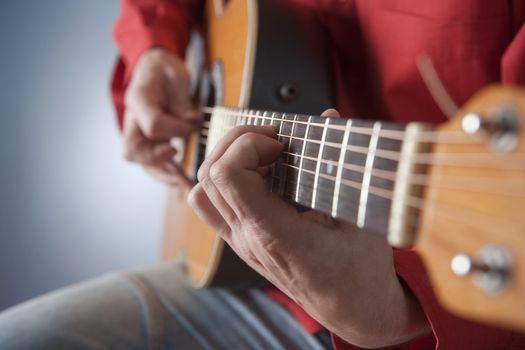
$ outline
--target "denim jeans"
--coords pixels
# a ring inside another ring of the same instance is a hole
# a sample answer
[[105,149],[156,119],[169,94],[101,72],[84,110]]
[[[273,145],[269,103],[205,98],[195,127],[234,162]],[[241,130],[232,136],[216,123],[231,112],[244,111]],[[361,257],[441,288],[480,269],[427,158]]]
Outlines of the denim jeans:
[[223,289],[193,289],[177,264],[173,263],[133,272],[113,273],[47,294],[9,309],[0,314],[0,349],[227,349],[301,349],[324,350],[323,345],[314,337],[305,332],[297,322],[283,309],[258,289],[234,292]]

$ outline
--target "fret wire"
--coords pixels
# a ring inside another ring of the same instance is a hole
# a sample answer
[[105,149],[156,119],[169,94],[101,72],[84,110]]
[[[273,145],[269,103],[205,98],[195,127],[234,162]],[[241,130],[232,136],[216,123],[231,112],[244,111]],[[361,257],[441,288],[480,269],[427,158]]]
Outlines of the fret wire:
[[[282,130],[284,123],[280,122],[279,125],[279,134],[282,134]],[[282,114],[281,118],[284,119],[284,115],[286,114]],[[275,174],[275,168],[274,166],[273,171]],[[280,188],[279,189],[280,191]]]
[[[381,197],[392,201],[393,191],[385,189],[375,186],[371,185],[368,192]],[[341,179],[341,185],[347,186],[358,190],[362,190],[362,184],[356,181],[344,179]],[[423,204],[423,203],[420,199],[413,197],[406,199],[419,210]],[[335,177],[327,174],[320,173],[320,177],[324,178],[331,181],[335,181],[336,179]],[[288,168],[298,169],[298,167],[290,164],[286,164],[282,163],[281,166],[290,167]],[[307,169],[303,169],[303,171],[311,174],[315,174],[315,172]]]
[[[271,170],[271,178],[270,189],[272,193],[274,188],[275,168],[275,165],[272,165]],[[271,125],[273,126],[274,116],[275,118],[275,112],[272,112],[272,114],[270,124]],[[279,133],[281,133],[281,129],[279,129]],[[283,123],[280,123],[280,127],[282,124]]]
[[[396,130],[383,130],[381,136],[385,138],[391,138],[397,140],[403,140],[404,138],[405,132]],[[312,122],[308,123],[308,121],[288,120],[283,119],[282,121],[288,123],[294,123],[303,125],[307,126],[308,124],[312,127],[318,127],[323,128],[325,123],[318,123]],[[372,128],[360,127],[354,127],[352,132],[357,133],[365,135],[372,135]],[[335,130],[344,131],[344,127],[338,125],[330,126],[330,129]],[[248,115],[251,117],[255,117],[263,119],[263,117],[258,117],[252,113]],[[233,116],[238,113],[232,110],[230,115]],[[464,132],[460,134],[464,136]],[[301,116],[298,113],[297,116]]]
[[[346,155],[347,147],[342,147],[340,150],[340,154],[337,167],[336,179],[334,187],[334,190],[332,206],[332,216],[335,217],[337,216],[338,204],[339,195],[341,183],[342,173]],[[348,120],[346,124],[342,142],[342,145],[347,145],[348,143],[352,122],[352,120]]]
[[[348,200],[353,198],[352,196],[348,196],[343,193],[339,196],[343,200],[347,200],[350,207],[356,208],[359,204],[354,201]],[[329,214],[331,213],[331,203],[329,206],[327,201],[319,203],[321,205],[314,209],[318,210],[323,209]],[[315,189],[312,185],[308,185],[303,183],[301,187],[310,189],[315,190],[326,193],[331,191],[327,189],[322,187]],[[359,183],[349,180],[348,183],[342,184],[355,189],[360,189]],[[375,194],[378,196],[388,200],[392,200],[389,197],[390,194],[388,190],[381,189],[385,193],[379,194]],[[289,195],[291,199],[295,201],[294,199],[295,195],[295,191],[292,190],[285,193],[285,194]],[[293,179],[289,179],[285,181],[287,181],[288,185],[293,186],[295,189],[296,181]],[[281,164],[283,166],[287,166],[294,168],[298,168],[291,165]],[[297,202],[306,206],[309,204],[305,202]],[[334,181],[334,177],[330,176],[331,178],[326,180]],[[355,223],[356,222],[349,219],[351,218],[346,217],[347,220]]]
[[[293,122],[291,130],[290,135],[293,135],[295,127],[296,124],[294,123]],[[285,187],[285,183],[283,183],[280,189],[280,193],[284,193]],[[291,148],[292,138],[290,137],[288,141],[288,149],[290,149]],[[286,168],[284,175],[284,179],[288,178],[287,177],[287,170]],[[287,155],[286,159],[286,163],[288,163],[289,158]],[[294,117],[294,120],[296,120],[297,116],[296,114]],[[283,114],[283,121],[284,119],[286,114]]]
[[[420,223],[418,219],[418,216],[412,213],[407,217],[407,221],[410,227],[417,228]],[[414,203],[406,203],[407,206],[413,207],[418,210],[422,210],[418,207],[423,205],[423,200],[419,198],[413,198]],[[343,200],[347,200],[349,206],[354,208],[358,205],[354,201],[348,200],[354,198],[343,194],[339,197]],[[327,202],[321,202],[321,206],[316,209],[319,210],[323,210],[330,215],[330,211],[329,206]],[[292,201],[295,195],[294,191],[290,191],[283,194],[283,196],[288,196]],[[295,185],[293,179],[286,181],[291,185]],[[327,192],[329,191],[321,187],[317,189],[323,192]],[[421,204],[415,204],[415,200],[418,200],[422,202]],[[346,218],[344,219],[349,222],[356,223]],[[390,200],[392,199],[385,196],[381,197]],[[303,184],[300,186],[302,187],[309,186]],[[347,184],[345,185],[354,188],[356,188]],[[287,166],[286,164],[282,164],[283,166]],[[299,203],[305,205],[307,203]]]
[[[372,192],[373,194],[388,200],[392,200],[391,194],[393,193],[389,190],[376,187],[372,186],[373,191],[376,191],[376,193]],[[354,189],[361,190],[361,184],[355,181],[349,180],[344,180],[343,185]],[[346,195],[342,192],[339,197],[342,199],[353,199],[353,196]],[[326,177],[325,178],[330,181],[335,181],[335,178],[336,177],[324,174],[320,176]],[[287,182],[295,187],[297,182],[292,179],[286,179]],[[300,187],[306,187],[310,189],[314,190],[314,186],[302,183]],[[298,167],[288,164],[281,164],[281,166],[290,167],[298,170]],[[330,191],[322,187],[318,187],[316,190],[323,192],[323,191],[327,192]],[[358,203],[351,201],[349,204],[357,207]],[[293,197],[295,197],[295,191],[291,190],[289,193]],[[304,170],[312,174],[315,173],[310,170]],[[414,200],[420,200],[420,198],[413,197]],[[423,202],[419,203],[413,205],[423,205]],[[308,203],[303,203],[306,205]]]
[[375,158],[375,154],[377,146],[381,124],[380,122],[374,123],[373,131],[370,141],[369,147],[369,151],[366,158],[365,169],[363,176],[363,185],[361,191],[358,210],[357,219],[357,226],[360,228],[364,227],[367,207],[368,196],[371,178],[371,172]]
[[[314,179],[314,188],[317,188],[319,178],[319,174],[322,156],[323,154],[324,145],[330,119],[326,118],[325,124],[325,128],[323,130],[322,136],[317,159],[316,168]],[[313,190],[312,194],[311,207],[315,209],[316,196],[317,192]]]
[[[401,152],[393,151],[378,149],[375,156],[382,158],[396,161],[399,160],[397,156],[395,156]],[[354,152],[364,154],[368,154],[368,148],[359,146],[351,145],[347,145],[347,149]],[[325,141],[325,146],[339,149],[343,148],[341,144],[333,143],[334,142]],[[284,135],[280,132],[275,136],[279,136],[302,141],[306,138],[303,138],[291,135]],[[307,142],[315,143],[320,145],[321,141],[306,139]],[[423,153],[420,155],[425,155],[427,154],[432,155],[432,153]],[[420,161],[425,161],[424,157]],[[293,123],[292,128],[293,129],[295,125]],[[431,161],[428,158],[427,161]],[[350,121],[352,120],[348,119]]]
[[[301,180],[301,172],[303,164],[305,150],[306,148],[307,140],[309,129],[309,124],[307,124],[306,127],[305,134],[305,138],[304,138],[302,147],[301,156],[299,163],[298,179],[297,184],[296,197],[296,201],[298,201],[299,197],[299,188]],[[312,117],[310,116],[307,121],[310,121]],[[297,116],[298,115],[294,116],[297,117]]]

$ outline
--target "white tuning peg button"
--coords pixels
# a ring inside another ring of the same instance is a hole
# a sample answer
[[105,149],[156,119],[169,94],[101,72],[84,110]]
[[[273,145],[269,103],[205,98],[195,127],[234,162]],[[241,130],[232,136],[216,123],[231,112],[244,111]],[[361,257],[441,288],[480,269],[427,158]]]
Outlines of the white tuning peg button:
[[511,276],[512,264],[511,256],[507,249],[500,246],[492,245],[488,245],[479,251],[475,260],[463,253],[459,253],[454,256],[450,263],[450,268],[455,275],[462,277],[472,275],[474,283],[479,288],[487,294],[493,295],[502,291],[509,280]]
[[454,273],[455,274],[459,276],[465,276],[469,274],[471,272],[472,268],[472,262],[470,258],[465,254],[456,254],[451,261],[451,268]]

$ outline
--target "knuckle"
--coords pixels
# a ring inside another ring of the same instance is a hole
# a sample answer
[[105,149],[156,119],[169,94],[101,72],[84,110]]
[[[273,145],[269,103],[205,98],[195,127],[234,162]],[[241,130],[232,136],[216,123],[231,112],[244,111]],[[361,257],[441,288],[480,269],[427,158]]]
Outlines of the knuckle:
[[216,231],[217,234],[222,238],[230,242],[231,244],[231,230],[228,224],[224,223],[218,227]]
[[242,231],[237,230],[232,233],[231,239],[231,243],[235,250],[238,255],[242,257],[245,261],[252,262],[258,260],[253,250],[250,246],[249,242],[247,242],[243,236]]
[[151,118],[149,118],[147,123],[143,126],[142,131],[146,137],[150,138],[154,138],[159,136],[161,132],[162,127],[158,117],[154,116]]
[[129,87],[124,97],[124,104],[127,109],[131,109],[134,108],[137,103],[142,97],[141,90],[137,87],[136,87],[134,82],[131,82]]
[[230,182],[231,174],[231,167],[226,164],[223,162],[218,161],[211,165],[210,168],[209,172],[209,176],[212,181],[217,184],[223,184],[228,183]]
[[255,141],[258,136],[260,136],[256,133],[252,132],[248,132],[243,134],[238,138],[238,144],[244,147],[252,145]]
[[194,210],[199,208],[202,204],[202,198],[204,194],[204,190],[200,186],[196,186],[198,187],[193,188],[188,195],[187,200],[188,205]]
[[249,236],[255,241],[254,245],[255,244],[263,249],[267,254],[272,255],[279,250],[279,243],[272,233],[271,229],[268,227],[268,223],[252,218],[246,221],[246,225],[249,231],[255,233]]
[[199,182],[203,182],[208,175],[209,163],[211,162],[207,159],[205,159],[201,165],[197,173],[197,178]]

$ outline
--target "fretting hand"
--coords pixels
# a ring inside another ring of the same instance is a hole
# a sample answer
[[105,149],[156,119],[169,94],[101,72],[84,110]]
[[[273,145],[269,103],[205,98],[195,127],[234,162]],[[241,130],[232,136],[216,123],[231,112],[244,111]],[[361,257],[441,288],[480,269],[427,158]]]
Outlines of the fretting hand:
[[396,275],[393,265],[392,250],[383,239],[358,230],[353,226],[340,223],[314,211],[300,212],[273,193],[268,192],[263,176],[266,168],[279,158],[284,146],[276,140],[274,127],[243,126],[233,129],[219,143],[203,164],[198,174],[199,184],[190,192],[189,202],[198,215],[218,232],[241,258],[300,305],[311,315],[327,328],[344,339],[358,346],[375,347],[390,345],[406,341],[428,331],[428,325],[417,301],[410,291],[406,290]]

